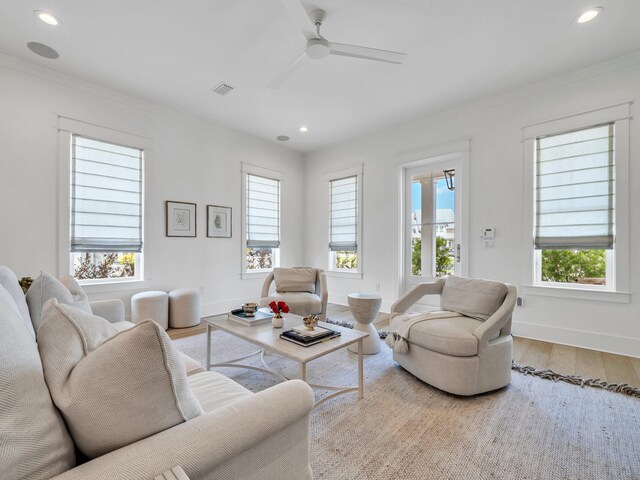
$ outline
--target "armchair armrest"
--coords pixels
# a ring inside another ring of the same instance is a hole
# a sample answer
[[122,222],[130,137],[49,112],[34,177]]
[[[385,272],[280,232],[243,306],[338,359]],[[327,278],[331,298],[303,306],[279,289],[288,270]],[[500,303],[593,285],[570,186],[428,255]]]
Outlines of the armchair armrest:
[[319,269],[317,271],[317,288],[316,293],[320,296],[322,308],[320,315],[319,316],[321,322],[326,320],[328,297],[328,292],[327,285],[326,274],[323,270]]
[[94,315],[101,317],[107,320],[111,323],[121,322],[125,320],[125,314],[124,301],[117,299],[113,299],[111,300],[107,300],[90,302],[90,306]]
[[269,296],[269,292],[270,286],[274,279],[274,275],[272,271],[265,279],[262,290],[261,294],[261,298],[264,298]]
[[398,299],[391,307],[391,312],[392,318],[396,315],[404,312],[424,296],[427,295],[434,295],[441,294],[445,281],[441,279],[435,282],[418,284]]
[[151,479],[179,464],[191,480],[215,478],[210,473],[223,464],[270,437],[302,423],[306,423],[306,429],[292,429],[291,433],[300,437],[294,439],[297,444],[309,442],[308,430],[309,416],[314,404],[313,392],[307,384],[298,379],[282,383],[132,444],[97,458],[53,478],[52,480],[80,480]]
[[508,289],[507,294],[500,308],[477,328],[473,333],[481,344],[487,344],[490,338],[494,336],[499,330],[501,336],[509,334],[512,314],[515,307],[517,295],[517,290],[515,286],[511,285],[507,285]]

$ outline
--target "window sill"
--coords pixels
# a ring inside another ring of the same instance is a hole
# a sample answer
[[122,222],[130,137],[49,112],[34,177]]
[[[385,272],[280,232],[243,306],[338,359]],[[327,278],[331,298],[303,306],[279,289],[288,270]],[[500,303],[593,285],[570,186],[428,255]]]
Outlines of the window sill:
[[532,285],[523,285],[520,293],[524,294],[542,296],[562,298],[619,303],[630,303],[631,297],[631,293],[627,292],[598,290],[590,289],[585,289],[562,287],[556,287]]
[[342,277],[343,278],[360,279],[364,278],[362,272],[354,271],[356,272],[348,271],[341,271],[329,270],[325,272],[327,277],[334,277],[338,278]]
[[250,272],[242,272],[241,277],[243,279],[263,279],[267,277],[271,272],[272,274],[272,270],[260,270],[262,271]]
[[80,282],[81,287],[89,294],[107,292],[128,291],[149,288],[151,284],[150,280],[139,280],[115,281],[108,282],[108,281],[96,283],[84,283]]

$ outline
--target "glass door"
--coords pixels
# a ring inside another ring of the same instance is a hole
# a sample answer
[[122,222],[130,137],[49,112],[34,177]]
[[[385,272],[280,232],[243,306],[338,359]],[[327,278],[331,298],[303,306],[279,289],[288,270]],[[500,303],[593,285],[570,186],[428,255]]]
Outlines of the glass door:
[[430,162],[424,165],[405,169],[404,187],[405,195],[404,276],[405,291],[415,284],[454,274],[460,275],[462,262],[461,253],[461,243],[460,200],[455,191],[460,188],[460,175],[456,175],[460,168],[459,160],[453,159],[448,161]]

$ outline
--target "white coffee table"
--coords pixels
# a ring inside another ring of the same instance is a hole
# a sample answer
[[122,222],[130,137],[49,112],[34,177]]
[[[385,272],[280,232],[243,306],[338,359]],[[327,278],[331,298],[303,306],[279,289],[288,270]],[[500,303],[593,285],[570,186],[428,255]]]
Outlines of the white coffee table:
[[369,355],[379,353],[381,349],[379,335],[372,323],[376,318],[382,303],[382,299],[379,295],[368,293],[361,292],[349,294],[347,297],[350,311],[356,322],[354,325],[354,330],[367,333],[368,337],[363,342],[363,353]]
[[[300,364],[300,378],[312,387],[334,391],[335,392],[316,402],[314,408],[335,396],[351,392],[358,391],[360,400],[364,397],[363,366],[363,340],[369,335],[366,333],[321,322],[317,325],[341,332],[341,336],[309,347],[303,347],[278,337],[282,332],[294,326],[299,326],[303,324],[302,317],[288,313],[285,317],[285,324],[283,328],[273,328],[270,323],[254,326],[246,326],[223,317],[205,319],[207,326],[207,370],[216,367],[230,367],[243,368],[260,371],[274,376],[284,381],[291,379],[268,367],[264,357],[265,350],[272,352],[293,360]],[[333,386],[308,383],[307,378],[307,363],[331,353],[356,344],[358,349],[358,386]],[[212,363],[211,355],[212,351],[212,333],[216,330],[222,331],[261,347],[259,350],[235,359]],[[259,355],[264,368],[237,362]]]

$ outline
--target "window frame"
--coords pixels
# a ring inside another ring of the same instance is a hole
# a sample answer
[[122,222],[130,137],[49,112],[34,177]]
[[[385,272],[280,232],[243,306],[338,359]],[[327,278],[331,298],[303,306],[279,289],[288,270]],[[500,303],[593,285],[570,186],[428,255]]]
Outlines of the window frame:
[[[524,236],[525,242],[523,291],[530,294],[587,299],[595,299],[626,303],[630,302],[629,291],[629,173],[630,103],[624,103],[541,122],[523,128],[524,191]],[[536,159],[535,144],[537,138],[585,129],[612,122],[615,128],[614,141],[615,160],[614,233],[614,249],[607,252],[607,276],[606,285],[567,284],[559,282],[546,282],[541,280],[541,251],[534,248]]]
[[[363,277],[363,237],[362,233],[363,229],[363,184],[364,164],[330,172],[325,175],[327,201],[326,201],[328,217],[327,220],[327,242],[326,246],[327,250],[327,275],[337,277],[343,276],[348,278]],[[334,268],[336,254],[329,249],[329,244],[331,237],[331,181],[338,180],[356,176],[357,198],[357,247],[356,251],[357,259],[357,269],[338,269]]]
[[61,275],[74,275],[74,269],[73,252],[70,251],[71,238],[71,230],[72,162],[72,135],[77,135],[116,145],[130,146],[143,151],[142,162],[142,233],[143,247],[142,252],[136,254],[136,273],[134,277],[77,280],[89,292],[121,290],[140,287],[148,284],[149,269],[145,257],[144,239],[147,229],[146,200],[147,165],[152,144],[151,139],[138,135],[59,115],[58,122],[59,150],[58,154],[59,164],[59,203],[58,207],[59,223],[59,251],[58,270]]
[[[261,278],[265,277],[276,268],[280,266],[282,243],[282,225],[283,221],[282,208],[282,195],[285,176],[280,172],[270,169],[256,166],[245,163],[241,163],[241,242],[241,279]],[[279,227],[280,247],[272,249],[272,268],[268,269],[248,270],[246,262],[247,234],[247,210],[248,206],[247,197],[247,175],[253,175],[278,181],[280,194],[279,211]]]

